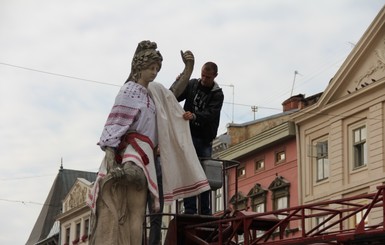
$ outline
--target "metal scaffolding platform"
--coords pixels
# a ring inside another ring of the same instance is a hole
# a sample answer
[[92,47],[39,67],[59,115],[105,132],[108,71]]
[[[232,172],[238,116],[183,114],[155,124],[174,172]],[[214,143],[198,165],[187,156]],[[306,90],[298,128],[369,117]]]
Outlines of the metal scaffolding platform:
[[247,212],[245,211],[225,212],[222,217],[177,214],[170,222],[165,244],[181,244],[185,245],[194,244],[211,245],[234,244],[252,245],[256,244],[273,245],[287,245],[292,244],[299,245],[312,244],[365,245],[385,244],[385,232],[384,225],[385,219],[384,196],[385,185],[378,187],[377,193],[368,194],[342,199],[325,201],[264,213]]

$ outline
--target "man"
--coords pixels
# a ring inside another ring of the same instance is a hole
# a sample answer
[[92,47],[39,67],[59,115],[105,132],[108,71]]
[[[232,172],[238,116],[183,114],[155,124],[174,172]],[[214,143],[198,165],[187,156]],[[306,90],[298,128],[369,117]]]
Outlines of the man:
[[[218,74],[218,69],[216,64],[212,62],[206,62],[201,69],[201,79],[191,79],[182,93],[177,98],[178,102],[185,100],[184,107],[185,112],[182,117],[186,120],[189,120],[191,133],[194,146],[197,154],[199,158],[206,158],[211,157],[212,151],[212,140],[216,137],[220,119],[220,114],[223,103],[224,97],[222,90],[214,80]],[[210,191],[205,191],[200,196],[200,206],[201,210],[200,214],[207,215],[211,215],[210,202]],[[184,198],[184,206],[186,214],[197,214],[196,200],[196,196]],[[178,77],[170,89],[172,90],[174,86],[178,83],[179,79]]]
[[[161,233],[162,227],[162,216],[164,204],[163,189],[163,180],[160,159],[160,151],[158,146],[157,151],[155,159],[155,166],[158,186],[159,196],[159,201],[160,207],[159,211],[155,211],[151,208],[154,206],[154,200],[149,192],[148,199],[148,208],[150,215],[150,227],[148,243],[150,245],[158,245],[162,243],[162,237]],[[175,86],[173,92],[176,97],[183,91],[183,86],[188,83],[193,70],[194,62],[194,56],[192,52],[188,50],[189,51],[181,52],[181,56],[184,63],[185,67],[179,80],[180,84],[177,86]]]

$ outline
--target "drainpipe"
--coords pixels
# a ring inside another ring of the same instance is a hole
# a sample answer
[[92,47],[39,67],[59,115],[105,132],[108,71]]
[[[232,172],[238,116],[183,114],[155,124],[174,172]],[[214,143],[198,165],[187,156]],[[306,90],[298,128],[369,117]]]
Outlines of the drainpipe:
[[298,205],[303,205],[303,190],[302,181],[300,181],[300,179],[302,176],[302,171],[301,156],[300,137],[300,128],[298,124],[296,123],[295,122],[296,133],[296,137],[297,155],[297,163],[298,187],[298,201],[299,201]]

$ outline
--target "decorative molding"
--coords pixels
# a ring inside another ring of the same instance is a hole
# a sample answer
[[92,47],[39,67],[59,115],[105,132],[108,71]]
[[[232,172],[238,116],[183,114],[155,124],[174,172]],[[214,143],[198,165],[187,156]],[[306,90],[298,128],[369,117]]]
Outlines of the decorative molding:
[[277,176],[273,182],[269,185],[268,189],[274,191],[276,191],[278,189],[288,189],[286,188],[290,187],[290,182],[285,179],[285,178],[281,176]]
[[[374,54],[377,58],[375,64],[376,65],[373,65],[363,74],[354,82],[356,85],[355,90],[357,90],[366,86],[370,84],[367,81],[375,82],[376,81],[372,76],[376,73],[381,70],[385,70],[385,48],[381,48],[383,49],[375,49]],[[350,92],[354,92],[352,91],[347,91]],[[384,43],[385,45],[385,40]]]
[[88,191],[88,189],[86,186],[82,186],[80,183],[76,183],[70,194],[64,205],[64,212],[79,206],[83,204],[86,200],[86,196]]
[[259,183],[256,183],[254,186],[249,192],[247,196],[252,198],[256,196],[266,196],[267,192],[267,190],[262,187],[261,186]]
[[243,193],[239,191],[240,192],[238,192],[232,196],[229,202],[229,203],[234,204],[235,204],[237,200],[238,203],[245,201],[247,201],[247,197],[245,197]]

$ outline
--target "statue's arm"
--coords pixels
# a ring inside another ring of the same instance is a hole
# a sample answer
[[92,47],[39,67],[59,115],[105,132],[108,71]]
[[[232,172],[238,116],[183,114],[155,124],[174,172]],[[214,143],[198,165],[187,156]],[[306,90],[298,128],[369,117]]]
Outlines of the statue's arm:
[[177,98],[182,94],[186,87],[190,79],[194,66],[194,56],[192,52],[190,51],[184,51],[186,52],[181,51],[181,53],[182,59],[185,65],[185,67],[183,71],[177,78],[170,88],[171,92],[172,91],[176,98]]

